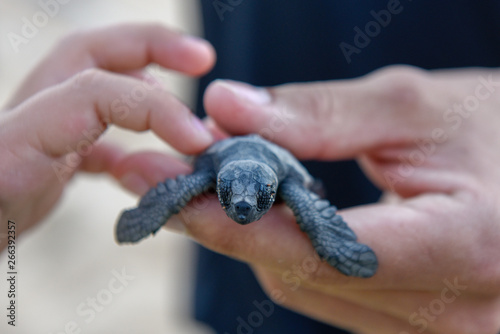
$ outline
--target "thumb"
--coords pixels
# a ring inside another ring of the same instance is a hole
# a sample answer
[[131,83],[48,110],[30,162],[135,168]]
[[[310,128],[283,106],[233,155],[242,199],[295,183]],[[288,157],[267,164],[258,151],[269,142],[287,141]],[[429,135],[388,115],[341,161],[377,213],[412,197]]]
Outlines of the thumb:
[[426,77],[421,70],[399,66],[378,71],[359,79],[288,84],[267,88],[255,87],[244,83],[227,80],[216,80],[207,88],[204,98],[205,109],[220,127],[232,134],[256,133],[289,149],[300,159],[334,159],[350,158],[375,148],[395,144],[401,145],[413,139],[419,132],[422,121],[415,121],[420,116],[415,112],[423,102],[422,89]]

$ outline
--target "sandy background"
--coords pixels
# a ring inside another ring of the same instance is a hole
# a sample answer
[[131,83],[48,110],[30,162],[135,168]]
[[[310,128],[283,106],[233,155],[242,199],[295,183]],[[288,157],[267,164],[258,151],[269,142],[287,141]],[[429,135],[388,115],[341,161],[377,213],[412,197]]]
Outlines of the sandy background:
[[[17,243],[18,276],[17,325],[14,329],[6,324],[5,311],[1,312],[0,333],[32,333],[55,334],[71,332],[71,328],[78,328],[84,333],[212,333],[190,319],[193,244],[184,237],[164,231],[136,246],[118,246],[113,239],[113,228],[118,214],[124,208],[134,206],[138,199],[121,188],[112,180],[104,176],[79,175],[72,181],[59,205],[46,220],[35,229],[23,235]],[[161,22],[199,35],[199,16],[196,0],[164,0],[122,1],[73,0],[59,6],[58,11],[27,45],[20,45],[19,52],[15,53],[6,36],[9,32],[20,33],[23,17],[30,18],[42,9],[35,0],[1,0],[0,8],[0,104],[4,103],[30,69],[47,53],[60,37],[73,30],[133,21],[150,21]],[[135,134],[113,128],[105,134],[108,139],[121,143],[132,151],[144,148],[163,150],[169,149],[151,134]],[[184,101],[192,101],[193,82],[180,76],[155,71],[171,90]],[[0,255],[0,306],[3,311],[7,305],[6,258],[5,252]],[[125,275],[121,280],[116,277]]]

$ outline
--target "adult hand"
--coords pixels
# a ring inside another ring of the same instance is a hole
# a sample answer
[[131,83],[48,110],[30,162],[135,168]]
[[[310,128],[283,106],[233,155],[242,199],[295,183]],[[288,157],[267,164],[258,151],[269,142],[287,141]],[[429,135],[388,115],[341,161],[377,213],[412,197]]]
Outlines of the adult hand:
[[296,225],[291,211],[283,206],[276,206],[260,221],[242,227],[227,218],[215,198],[203,202],[203,214],[180,214],[188,234],[207,247],[250,263],[270,296],[283,305],[314,318],[360,333],[498,333],[500,322],[500,157],[498,149],[500,142],[500,73],[496,70],[477,69],[441,71],[427,71],[406,67],[389,67],[355,80],[283,85],[271,88],[258,88],[232,81],[216,81],[206,90],[205,110],[222,129],[232,134],[260,133],[292,151],[298,158],[330,160],[356,158],[373,181],[390,195],[390,201],[343,210],[339,212],[357,234],[360,241],[372,247],[378,256],[380,266],[376,275],[369,279],[346,277],[316,258],[309,241]]
[[18,233],[35,224],[54,206],[67,182],[78,169],[90,172],[106,172],[111,174],[132,190],[141,193],[147,191],[149,179],[156,179],[158,174],[171,176],[187,171],[189,166],[163,155],[147,152],[126,155],[117,147],[104,143],[95,143],[110,123],[136,131],[152,130],[164,140],[183,153],[196,153],[207,147],[213,140],[211,135],[189,109],[153,79],[143,74],[141,70],[150,63],[156,63],[164,67],[189,75],[200,75],[211,69],[215,60],[215,53],[210,44],[200,39],[182,34],[157,25],[134,25],[118,26],[73,34],[67,37],[35,68],[0,114],[0,213],[2,230],[6,227],[8,219],[15,221]]

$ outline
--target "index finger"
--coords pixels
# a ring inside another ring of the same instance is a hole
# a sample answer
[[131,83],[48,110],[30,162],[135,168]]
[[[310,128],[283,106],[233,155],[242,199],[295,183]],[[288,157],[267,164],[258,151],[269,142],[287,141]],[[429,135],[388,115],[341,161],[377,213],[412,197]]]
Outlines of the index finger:
[[114,124],[123,128],[138,131],[152,130],[161,138],[183,153],[192,154],[206,148],[214,140],[197,117],[182,103],[171,94],[158,86],[133,78],[100,70],[90,69],[61,84],[47,89],[29,99],[4,117],[18,119],[9,130],[25,133],[25,139],[31,146],[51,157],[60,157],[74,151],[86,151],[100,136],[109,124]]
[[205,40],[174,31],[158,24],[123,24],[120,25],[73,33],[64,38],[56,47],[31,73],[24,82],[18,94],[12,98],[7,108],[11,108],[30,96],[43,89],[61,82],[86,69],[93,68],[100,68],[117,72],[126,72],[142,68],[151,63],[156,63],[163,67],[189,75],[200,75],[210,70],[215,61],[215,53],[213,47]]
[[210,69],[215,59],[215,54],[211,44],[200,38],[174,31],[158,24],[124,24],[116,26],[77,33],[68,36],[61,44],[61,48],[65,48],[68,52],[79,53],[84,66],[87,61],[93,67],[98,67],[112,71],[121,72],[141,68],[150,63],[156,63],[164,67],[190,75],[201,75]]

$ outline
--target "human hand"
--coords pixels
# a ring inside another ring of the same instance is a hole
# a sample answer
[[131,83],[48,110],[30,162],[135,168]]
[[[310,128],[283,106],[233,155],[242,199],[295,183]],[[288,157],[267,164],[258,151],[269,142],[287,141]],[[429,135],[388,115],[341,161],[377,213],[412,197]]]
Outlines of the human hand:
[[478,69],[428,72],[406,67],[390,67],[354,80],[285,85],[266,89],[225,81],[214,82],[205,93],[205,109],[219,127],[232,134],[260,133],[292,151],[299,158],[328,160],[357,158],[368,175],[379,187],[390,193],[391,201],[347,209],[340,212],[362,242],[373,248],[379,259],[379,270],[372,279],[347,278],[317,258],[309,241],[299,229],[290,210],[277,205],[260,221],[242,227],[227,218],[215,198],[203,201],[203,214],[180,215],[188,234],[209,248],[250,263],[268,294],[279,303],[314,318],[360,333],[497,333],[500,328],[500,175],[499,171],[500,115],[497,110],[500,105],[500,77],[497,70]]
[[6,227],[8,219],[15,221],[18,234],[38,222],[54,206],[68,181],[77,170],[99,173],[103,172],[111,174],[131,190],[141,193],[147,190],[147,181],[161,175],[177,175],[190,169],[187,165],[167,156],[150,152],[126,154],[118,147],[96,141],[110,124],[136,131],[152,130],[161,138],[183,153],[196,153],[207,147],[214,139],[189,109],[153,79],[140,72],[150,62],[189,75],[200,75],[211,69],[215,60],[214,50],[207,42],[155,25],[141,25],[135,24],[118,26],[86,32],[75,33],[67,37],[35,68],[0,114],[0,210],[2,228]]

